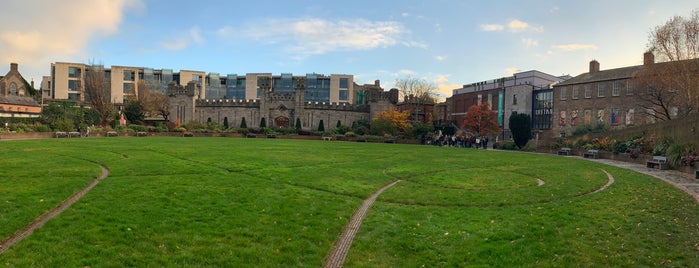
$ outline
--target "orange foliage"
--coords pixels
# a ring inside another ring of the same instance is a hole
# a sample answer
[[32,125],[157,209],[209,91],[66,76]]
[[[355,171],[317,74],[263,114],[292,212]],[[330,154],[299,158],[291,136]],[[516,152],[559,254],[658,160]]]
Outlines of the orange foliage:
[[468,108],[466,116],[464,116],[464,120],[461,126],[462,128],[466,128],[480,136],[491,134],[498,134],[501,130],[497,120],[497,113],[494,111],[489,109],[489,104],[486,102],[484,102],[480,105],[474,105]]
[[410,115],[409,111],[405,111],[401,112],[397,111],[393,106],[391,108],[378,114],[374,120],[381,119],[389,121],[399,130],[403,132],[409,131],[411,124],[409,123],[409,119]]

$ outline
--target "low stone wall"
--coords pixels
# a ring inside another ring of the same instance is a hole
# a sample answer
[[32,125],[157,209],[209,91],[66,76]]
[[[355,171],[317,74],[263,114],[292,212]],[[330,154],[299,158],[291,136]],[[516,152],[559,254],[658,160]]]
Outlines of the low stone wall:
[[28,139],[35,139],[52,138],[54,134],[53,132],[33,132],[29,133],[4,133],[0,134],[0,140],[9,140]]

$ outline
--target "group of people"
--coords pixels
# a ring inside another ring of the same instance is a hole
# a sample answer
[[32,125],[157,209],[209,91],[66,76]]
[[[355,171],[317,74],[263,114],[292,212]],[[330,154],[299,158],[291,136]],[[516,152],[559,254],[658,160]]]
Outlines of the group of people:
[[477,148],[487,149],[488,144],[489,140],[488,137],[473,136],[453,135],[445,135],[438,131],[430,137],[423,137],[422,143],[429,145],[450,147],[473,148],[479,149]]

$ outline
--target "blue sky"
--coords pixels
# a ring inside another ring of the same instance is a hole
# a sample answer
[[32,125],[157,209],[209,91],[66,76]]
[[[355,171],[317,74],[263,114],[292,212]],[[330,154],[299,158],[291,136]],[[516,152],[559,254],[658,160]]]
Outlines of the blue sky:
[[17,62],[25,79],[40,82],[41,76],[50,75],[50,63],[60,61],[146,67],[158,69],[197,70],[225,75],[263,72],[276,74],[287,73],[353,74],[357,83],[371,83],[378,78],[387,90],[396,79],[410,76],[422,78],[437,85],[443,97],[451,95],[451,90],[470,83],[508,76],[517,71],[537,70],[556,75],[568,74],[574,76],[587,71],[589,61],[596,58],[601,64],[601,70],[641,64],[650,31],[676,15],[688,16],[690,11],[699,7],[698,1],[681,0],[665,1],[656,0],[520,1],[454,1],[450,0],[354,1],[269,1],[265,0],[249,1],[73,0],[11,0],[5,4],[0,19],[0,61],[5,62],[0,73],[5,74],[11,62]]

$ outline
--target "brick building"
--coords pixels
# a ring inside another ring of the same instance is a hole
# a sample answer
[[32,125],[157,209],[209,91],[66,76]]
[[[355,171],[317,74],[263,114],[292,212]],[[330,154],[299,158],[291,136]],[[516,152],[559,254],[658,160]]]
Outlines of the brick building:
[[26,81],[19,72],[17,63],[10,63],[10,69],[6,75],[0,77],[0,117],[5,118],[35,118],[40,116],[41,110],[41,106],[30,96],[31,94],[30,90],[27,86],[33,87],[33,81],[31,84]]

